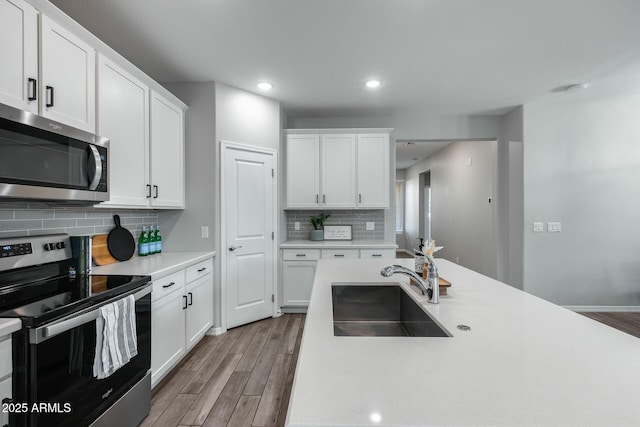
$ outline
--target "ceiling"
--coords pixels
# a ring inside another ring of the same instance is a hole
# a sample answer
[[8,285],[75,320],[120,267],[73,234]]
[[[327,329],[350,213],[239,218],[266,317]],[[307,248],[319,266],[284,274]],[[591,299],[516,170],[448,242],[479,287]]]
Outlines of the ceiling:
[[[266,79],[276,85],[267,95],[280,101],[288,117],[365,116],[400,114],[404,111],[420,111],[426,114],[493,114],[530,101],[559,86],[592,81],[640,57],[640,0],[439,0],[192,0],[170,1],[146,0],[53,0],[52,2],[156,80],[161,81],[217,81],[258,93],[256,82]],[[365,89],[364,81],[376,77],[384,83],[378,90]]]
[[396,140],[396,169],[405,169],[435,153],[451,143],[456,141],[450,140],[437,141],[429,140]]

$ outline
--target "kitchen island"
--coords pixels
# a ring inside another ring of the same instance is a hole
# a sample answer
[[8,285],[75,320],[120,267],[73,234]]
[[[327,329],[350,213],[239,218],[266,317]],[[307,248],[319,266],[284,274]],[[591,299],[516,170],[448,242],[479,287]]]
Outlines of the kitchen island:
[[[440,276],[452,282],[447,295],[441,297],[439,305],[430,304],[409,285],[407,276],[397,274],[388,278],[380,276],[381,268],[390,264],[390,260],[320,260],[305,324],[287,420],[287,426],[428,426],[640,426],[640,339],[624,333],[445,260],[437,259]],[[331,285],[336,282],[399,282],[451,336],[438,338],[420,337],[346,337],[333,335]],[[411,268],[413,259],[392,261]],[[458,330],[457,325],[470,326],[470,331]]]

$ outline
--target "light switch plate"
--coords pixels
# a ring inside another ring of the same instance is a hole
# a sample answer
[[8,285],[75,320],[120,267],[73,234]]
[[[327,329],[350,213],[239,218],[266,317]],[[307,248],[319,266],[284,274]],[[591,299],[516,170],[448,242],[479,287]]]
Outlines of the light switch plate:
[[542,222],[534,222],[533,225],[533,232],[544,232],[544,223]]
[[366,231],[371,231],[375,230],[375,222],[366,222]]
[[548,222],[547,225],[547,231],[551,233],[554,233],[561,232],[561,222]]
[[201,229],[201,238],[209,238],[209,227],[207,226],[202,226]]
[[296,221],[295,223],[294,221],[294,229],[295,231],[299,231],[300,229],[300,222]]

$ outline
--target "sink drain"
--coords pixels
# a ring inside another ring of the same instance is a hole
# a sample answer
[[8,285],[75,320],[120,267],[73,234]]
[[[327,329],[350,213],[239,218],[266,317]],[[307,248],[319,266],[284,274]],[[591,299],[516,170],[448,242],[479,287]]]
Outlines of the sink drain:
[[470,331],[471,329],[471,327],[466,325],[461,324],[457,326],[457,330],[458,329],[462,331]]

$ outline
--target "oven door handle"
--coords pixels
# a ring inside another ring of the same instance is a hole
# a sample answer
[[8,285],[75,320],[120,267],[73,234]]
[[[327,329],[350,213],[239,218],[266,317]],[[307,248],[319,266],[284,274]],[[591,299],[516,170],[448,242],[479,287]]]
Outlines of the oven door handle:
[[[100,313],[100,308],[96,308],[84,313],[71,315],[61,319],[51,324],[30,330],[30,338],[29,340],[31,344],[39,344],[57,335],[97,319]],[[152,289],[152,285],[148,285],[136,292],[122,295],[107,301],[106,303],[113,302],[132,294],[136,300],[137,300],[151,293]]]

